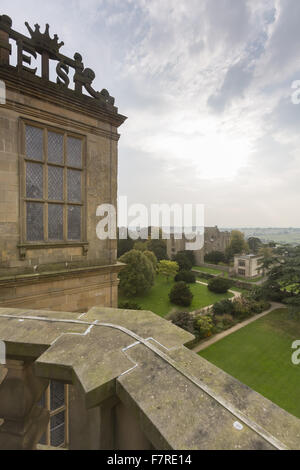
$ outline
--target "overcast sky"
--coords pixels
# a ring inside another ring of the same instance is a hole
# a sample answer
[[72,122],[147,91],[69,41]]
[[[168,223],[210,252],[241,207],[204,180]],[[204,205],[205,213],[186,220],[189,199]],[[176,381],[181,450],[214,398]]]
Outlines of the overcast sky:
[[46,24],[50,22],[50,31],[66,43],[61,52],[71,56],[77,51],[82,54],[86,66],[95,70],[97,77],[95,83],[97,89],[107,88],[115,98],[121,114],[128,116],[128,121],[120,129],[122,136],[119,149],[119,195],[128,196],[130,202],[143,203],[203,203],[206,207],[206,225],[233,226],[300,226],[300,106],[291,103],[292,82],[300,79],[300,0],[54,0],[48,2],[37,0],[1,0],[1,13],[12,17],[14,29],[28,33],[23,22]]

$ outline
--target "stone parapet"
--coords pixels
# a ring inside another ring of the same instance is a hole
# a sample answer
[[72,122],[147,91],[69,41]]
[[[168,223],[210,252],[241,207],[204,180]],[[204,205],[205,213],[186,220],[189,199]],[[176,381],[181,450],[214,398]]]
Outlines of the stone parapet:
[[78,410],[77,423],[71,430],[70,448],[127,449],[194,450],[201,449],[300,449],[300,421],[183,346],[194,338],[188,333],[150,312],[99,308],[93,308],[84,315],[62,312],[0,309],[0,337],[5,341],[9,360],[32,361],[36,378],[44,380],[54,379],[72,385],[74,392],[72,406]]

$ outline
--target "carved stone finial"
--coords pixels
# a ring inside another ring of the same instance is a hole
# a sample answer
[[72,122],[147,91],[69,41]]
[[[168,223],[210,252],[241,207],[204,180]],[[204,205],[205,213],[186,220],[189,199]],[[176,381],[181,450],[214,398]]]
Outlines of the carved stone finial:
[[50,37],[49,30],[49,24],[46,24],[45,31],[43,35],[40,31],[40,27],[37,23],[35,26],[35,30],[33,30],[27,22],[25,24],[31,36],[35,48],[39,53],[48,52],[51,59],[56,59],[58,53],[60,48],[64,45],[64,42],[58,42],[59,39],[56,33],[53,39]]
[[12,27],[12,20],[9,16],[5,15],[0,15],[0,23],[2,23],[10,28]]

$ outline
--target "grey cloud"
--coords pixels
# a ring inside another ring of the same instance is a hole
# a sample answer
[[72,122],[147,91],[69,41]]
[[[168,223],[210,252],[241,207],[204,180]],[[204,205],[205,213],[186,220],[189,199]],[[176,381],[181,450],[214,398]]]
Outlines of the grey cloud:
[[253,70],[248,68],[247,64],[243,62],[239,62],[228,69],[227,73],[223,83],[220,89],[215,94],[210,96],[208,100],[208,104],[214,111],[219,112],[223,112],[227,105],[231,104],[234,99],[238,97],[242,97],[244,92],[250,84],[253,74]]

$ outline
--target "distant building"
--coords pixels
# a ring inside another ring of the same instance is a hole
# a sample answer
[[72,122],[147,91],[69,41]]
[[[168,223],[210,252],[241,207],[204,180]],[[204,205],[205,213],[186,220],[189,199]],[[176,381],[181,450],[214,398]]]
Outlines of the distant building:
[[241,276],[247,278],[252,278],[256,277],[260,275],[262,271],[260,264],[261,256],[250,254],[248,255],[236,255],[234,258],[234,271],[236,275]]
[[[231,233],[229,232],[221,232],[216,225],[215,227],[205,227],[204,236],[204,247],[200,250],[195,251],[196,264],[200,265],[204,263],[204,257],[208,254],[214,251],[219,251],[225,253],[226,249],[229,246]],[[185,251],[186,244],[187,240],[183,237],[182,239],[177,240],[175,234],[171,234],[170,240],[167,240],[167,250],[169,258],[172,259],[177,253],[181,251]]]

